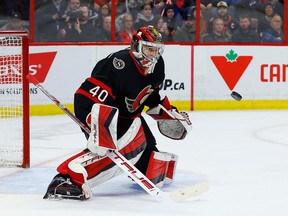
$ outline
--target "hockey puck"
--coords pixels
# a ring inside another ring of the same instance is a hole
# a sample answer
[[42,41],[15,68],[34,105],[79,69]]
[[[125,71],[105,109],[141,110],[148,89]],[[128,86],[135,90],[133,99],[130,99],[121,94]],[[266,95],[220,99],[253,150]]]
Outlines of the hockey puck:
[[240,101],[242,98],[242,96],[238,93],[234,91],[231,92],[231,97],[238,101]]

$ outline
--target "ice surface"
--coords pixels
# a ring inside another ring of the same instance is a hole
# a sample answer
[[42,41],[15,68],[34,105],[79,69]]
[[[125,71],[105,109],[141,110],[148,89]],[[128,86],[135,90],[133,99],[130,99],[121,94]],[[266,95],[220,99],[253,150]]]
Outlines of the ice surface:
[[48,185],[56,173],[56,168],[61,162],[85,148],[85,139],[78,126],[68,116],[31,117],[31,169],[7,168],[0,168],[0,203],[1,215],[6,216],[67,216],[81,216],[85,215],[106,216],[145,216],[170,216],[174,215],[209,216],[288,216],[288,111],[208,111],[206,112],[189,112],[193,125],[193,130],[184,141],[174,141],[160,135],[154,121],[150,117],[145,116],[157,138],[159,150],[177,153],[179,158],[175,182],[169,186],[165,186],[163,190],[168,191],[187,186],[191,186],[199,182],[207,181],[210,187],[209,191],[198,197],[179,203],[165,203],[157,202],[124,174],[117,177],[103,184],[93,188],[93,199],[84,202],[68,200],[55,201],[42,199]]

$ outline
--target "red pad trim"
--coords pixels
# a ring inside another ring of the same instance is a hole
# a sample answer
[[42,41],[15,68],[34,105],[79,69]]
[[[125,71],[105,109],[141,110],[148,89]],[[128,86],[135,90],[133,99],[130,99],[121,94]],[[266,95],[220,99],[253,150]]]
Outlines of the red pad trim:
[[166,95],[162,102],[162,105],[168,110],[172,109],[170,102],[167,96]]
[[176,161],[171,161],[173,160],[169,161],[168,167],[166,175],[167,178],[173,179],[175,165]]
[[84,149],[83,151],[77,154],[66,160],[61,164],[57,167],[57,170],[59,173],[64,175],[69,173],[69,170],[68,165],[70,161],[74,160],[74,159],[79,157],[87,153]]
[[115,108],[111,107],[104,106],[100,106],[98,124],[100,125],[99,130],[99,142],[101,145],[103,147],[111,149],[117,149],[117,147],[114,143],[110,132],[109,127],[114,116],[117,110]]
[[166,173],[168,165],[168,161],[159,160],[154,158],[154,152],[152,152],[149,163],[148,168],[146,174],[147,178],[155,180],[156,182],[157,183],[164,179],[164,178],[166,175]]

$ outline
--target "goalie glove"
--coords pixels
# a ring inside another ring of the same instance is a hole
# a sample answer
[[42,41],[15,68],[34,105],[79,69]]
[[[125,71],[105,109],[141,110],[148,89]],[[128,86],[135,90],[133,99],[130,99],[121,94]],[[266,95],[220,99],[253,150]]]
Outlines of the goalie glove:
[[92,153],[97,154],[101,156],[105,156],[109,150],[118,150],[117,143],[117,128],[118,110],[117,108],[101,104],[94,104],[91,111],[91,130],[90,135],[87,142],[87,147]]
[[189,115],[185,112],[179,112],[176,108],[171,106],[169,102],[167,97],[165,97],[162,104],[160,104],[156,107],[149,109],[146,113],[151,116],[151,117],[157,121],[157,125],[160,132],[160,133],[169,138],[177,140],[181,140],[185,138],[188,132],[189,133],[192,129],[192,124],[189,118]]

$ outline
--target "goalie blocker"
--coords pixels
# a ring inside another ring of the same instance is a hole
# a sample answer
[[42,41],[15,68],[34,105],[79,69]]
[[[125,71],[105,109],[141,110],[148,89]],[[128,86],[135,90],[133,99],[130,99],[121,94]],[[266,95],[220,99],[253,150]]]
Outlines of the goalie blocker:
[[[147,145],[143,126],[141,122],[140,118],[135,118],[132,124],[125,134],[121,138],[117,140],[117,123],[118,111],[116,108],[105,105],[98,104],[94,104],[91,113],[91,131],[90,136],[87,142],[87,148],[64,162],[56,170],[60,173],[54,177],[47,190],[44,199],[75,199],[84,200],[92,197],[92,193],[91,188],[96,186],[124,172],[108,157],[104,154],[110,150],[117,150],[129,160],[133,164],[137,167],[137,163],[142,155]],[[152,151],[148,160],[148,166],[145,175],[155,184],[160,187],[165,183],[171,183],[173,179],[178,157],[174,154],[163,152]]]

